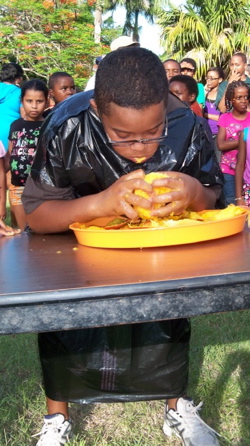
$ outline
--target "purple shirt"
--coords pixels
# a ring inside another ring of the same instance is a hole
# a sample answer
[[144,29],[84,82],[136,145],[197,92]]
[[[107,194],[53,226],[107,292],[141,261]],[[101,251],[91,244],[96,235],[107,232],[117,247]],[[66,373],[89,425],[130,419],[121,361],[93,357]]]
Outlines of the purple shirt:
[[[216,109],[215,104],[215,100],[209,100],[206,98],[204,110],[204,114],[205,113],[218,116],[220,115],[220,111]],[[218,121],[212,120],[213,119],[208,119],[208,123],[210,128],[212,132],[212,134],[217,134],[218,132]]]

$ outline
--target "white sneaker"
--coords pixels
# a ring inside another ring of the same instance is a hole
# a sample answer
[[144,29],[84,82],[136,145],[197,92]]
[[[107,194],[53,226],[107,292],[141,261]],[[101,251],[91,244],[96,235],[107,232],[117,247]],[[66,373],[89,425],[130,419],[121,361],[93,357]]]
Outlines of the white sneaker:
[[72,431],[72,422],[65,419],[64,415],[60,414],[54,414],[52,415],[48,415],[44,416],[44,424],[41,431],[37,434],[33,435],[33,437],[40,435],[40,438],[36,446],[62,446],[66,444],[73,436]]
[[180,438],[184,446],[220,446],[216,436],[219,435],[202,420],[198,414],[198,411],[201,407],[203,403],[201,403],[197,406],[195,406],[192,400],[188,398],[178,398],[177,403],[176,410],[166,408],[163,430],[165,434],[170,437],[173,433]]

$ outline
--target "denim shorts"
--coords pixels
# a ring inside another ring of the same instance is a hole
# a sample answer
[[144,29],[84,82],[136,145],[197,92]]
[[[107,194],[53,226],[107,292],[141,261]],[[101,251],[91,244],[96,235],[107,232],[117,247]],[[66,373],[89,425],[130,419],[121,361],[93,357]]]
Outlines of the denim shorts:
[[226,203],[227,205],[231,204],[235,204],[235,176],[233,175],[224,173],[223,175],[224,177],[225,182],[224,185],[224,191]]

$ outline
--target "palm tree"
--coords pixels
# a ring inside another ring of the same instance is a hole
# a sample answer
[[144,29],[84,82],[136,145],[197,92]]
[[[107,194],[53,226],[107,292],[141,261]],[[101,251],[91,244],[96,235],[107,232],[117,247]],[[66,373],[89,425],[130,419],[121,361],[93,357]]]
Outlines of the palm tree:
[[118,4],[123,5],[126,10],[126,14],[125,23],[123,29],[123,34],[127,35],[131,35],[134,41],[139,41],[139,37],[140,31],[138,22],[140,14],[144,16],[149,22],[153,24],[154,20],[154,1],[150,0],[138,0],[134,1],[128,0],[118,0]]
[[126,11],[126,15],[122,33],[125,35],[131,35],[135,41],[139,41],[140,28],[138,22],[140,15],[143,15],[149,22],[154,23],[154,16],[155,8],[159,6],[159,2],[161,5],[165,4],[165,0],[134,0],[136,1],[128,0],[87,0],[90,6],[94,6],[95,10],[95,43],[100,43],[101,38],[101,34],[102,18],[103,12],[113,11],[119,6],[123,6]]
[[232,54],[237,51],[248,53],[250,42],[250,5],[249,0],[213,0],[209,1],[199,0],[187,0],[187,4],[180,7],[174,6],[170,0],[168,4],[168,10],[161,10],[157,15],[157,23],[162,27],[162,45],[165,49],[165,57],[173,57],[179,60],[184,57],[191,57],[196,60],[198,68],[197,72],[198,78],[205,74],[208,68],[212,66],[220,66],[225,69],[228,65],[229,60]]

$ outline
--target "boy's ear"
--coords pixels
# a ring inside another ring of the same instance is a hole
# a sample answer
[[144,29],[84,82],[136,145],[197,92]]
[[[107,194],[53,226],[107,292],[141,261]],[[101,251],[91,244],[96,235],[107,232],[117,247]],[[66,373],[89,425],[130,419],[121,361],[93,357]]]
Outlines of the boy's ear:
[[53,98],[53,89],[49,89],[48,96],[49,100],[51,98]]
[[90,103],[95,112],[98,117],[99,115],[98,110],[95,99],[91,98],[93,99],[90,99]]

